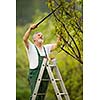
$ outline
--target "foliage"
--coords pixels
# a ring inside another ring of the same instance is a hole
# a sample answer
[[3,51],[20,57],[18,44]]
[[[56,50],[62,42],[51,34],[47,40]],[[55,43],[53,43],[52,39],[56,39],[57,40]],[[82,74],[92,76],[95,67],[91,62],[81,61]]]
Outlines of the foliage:
[[[30,34],[30,40],[32,40],[32,36],[36,31],[40,31],[44,34],[45,38],[44,44],[53,43],[57,42],[56,41],[56,35],[59,34],[62,38],[62,40],[60,46],[56,50],[52,52],[50,56],[54,56],[57,60],[57,64],[59,68],[66,87],[67,89],[71,100],[82,100],[83,98],[83,70],[82,65],[80,61],[82,61],[82,38],[83,40],[82,33],[82,7],[82,0],[48,0],[48,5],[51,10],[56,8],[58,5],[58,4],[62,3],[62,5],[54,14],[54,15],[47,19],[35,30]],[[28,83],[27,78],[29,67],[28,60],[25,49],[24,44],[22,39],[25,32],[29,26],[30,23],[28,23],[24,26],[17,26],[16,29],[16,100],[29,100],[30,92]],[[50,83],[49,86],[45,100],[57,100],[55,94],[54,96],[54,91],[52,86]],[[49,13],[42,13],[41,11],[37,10],[35,14],[32,18],[33,22],[31,23],[37,23],[41,19]],[[75,9],[73,9],[75,3],[80,6],[75,6]],[[77,49],[75,45],[76,42],[77,48],[78,46],[79,51]],[[66,51],[70,53],[71,54],[66,53]],[[81,57],[80,58],[79,53],[80,52]],[[74,57],[74,58],[71,56],[72,54]],[[74,38],[75,43],[73,41]],[[77,24],[78,22],[78,26]],[[66,30],[67,28],[67,32]]]
[[83,47],[82,48],[83,39],[82,20],[82,0],[47,0],[49,1],[48,5],[51,10],[55,9],[58,5],[61,5],[59,9],[53,14],[55,18],[55,22],[56,34],[59,34],[60,35],[62,39],[62,43],[61,48],[66,54],[68,54],[74,58],[82,64],[83,63],[82,59],[83,61],[83,53],[82,51]]

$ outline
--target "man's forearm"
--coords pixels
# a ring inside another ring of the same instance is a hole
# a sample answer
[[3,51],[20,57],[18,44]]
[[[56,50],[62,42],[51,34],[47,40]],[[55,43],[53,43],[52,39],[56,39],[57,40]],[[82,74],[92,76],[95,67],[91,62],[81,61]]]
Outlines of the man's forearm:
[[61,39],[60,35],[58,35],[56,45],[57,43],[57,47],[58,45],[61,41]]
[[32,29],[31,28],[30,26],[23,37],[23,40],[26,41],[28,40],[30,34]]
[[51,50],[51,51],[57,48],[57,47],[61,41],[61,37],[59,36],[58,35],[56,43],[53,44]]

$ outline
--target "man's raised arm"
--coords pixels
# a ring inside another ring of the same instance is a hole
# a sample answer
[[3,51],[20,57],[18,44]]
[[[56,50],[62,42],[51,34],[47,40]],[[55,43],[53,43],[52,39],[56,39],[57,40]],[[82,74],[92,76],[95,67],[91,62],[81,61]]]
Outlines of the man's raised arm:
[[52,51],[57,48],[58,44],[60,43],[61,39],[60,34],[59,36],[58,34],[56,43],[53,44],[51,50]]
[[29,46],[28,39],[30,34],[32,30],[36,28],[38,26],[35,24],[34,24],[30,25],[30,26],[26,32],[25,33],[23,37],[23,41],[24,41],[26,47],[29,48]]

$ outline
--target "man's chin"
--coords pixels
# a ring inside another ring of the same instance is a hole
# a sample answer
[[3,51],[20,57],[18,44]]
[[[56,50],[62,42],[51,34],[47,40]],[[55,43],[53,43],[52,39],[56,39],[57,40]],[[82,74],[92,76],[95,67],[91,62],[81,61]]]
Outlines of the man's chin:
[[40,39],[39,38],[38,43],[43,43],[43,41],[44,40]]

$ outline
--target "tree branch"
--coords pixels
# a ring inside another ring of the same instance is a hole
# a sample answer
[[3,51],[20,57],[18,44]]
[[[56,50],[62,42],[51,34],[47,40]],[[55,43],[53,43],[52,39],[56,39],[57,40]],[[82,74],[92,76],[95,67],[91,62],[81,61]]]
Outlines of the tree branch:
[[78,59],[75,57],[62,47],[61,48],[62,50],[73,58],[80,62],[82,64],[84,63],[79,59]]
[[77,45],[75,41],[72,36],[71,36],[69,32],[66,28],[64,23],[54,14],[56,13],[53,13],[53,14],[58,21],[62,24],[65,30],[69,36],[72,40],[78,52],[79,56],[80,59],[81,57],[81,55]]

